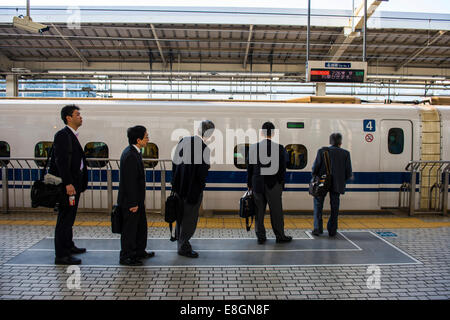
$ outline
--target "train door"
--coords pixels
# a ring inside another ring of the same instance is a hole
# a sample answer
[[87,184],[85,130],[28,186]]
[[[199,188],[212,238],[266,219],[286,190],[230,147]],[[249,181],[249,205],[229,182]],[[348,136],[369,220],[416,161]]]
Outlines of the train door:
[[412,132],[412,122],[408,120],[382,120],[380,126],[380,153],[379,190],[379,206],[382,208],[392,208],[398,206],[399,193],[399,189],[405,178],[405,168],[410,160],[412,160],[412,145],[413,141]]

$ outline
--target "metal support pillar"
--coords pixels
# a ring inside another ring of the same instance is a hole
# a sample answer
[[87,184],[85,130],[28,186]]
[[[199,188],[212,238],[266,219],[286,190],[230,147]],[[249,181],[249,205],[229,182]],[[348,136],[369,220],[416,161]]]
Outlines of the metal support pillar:
[[306,67],[307,69],[307,65],[310,58],[309,59],[310,43],[310,26],[311,4],[311,0],[308,0],[308,8],[307,25],[307,39],[306,56]]
[[8,213],[9,209],[9,201],[8,182],[8,173],[7,168],[6,166],[2,168],[2,185],[3,203],[3,207],[2,209],[3,213]]
[[449,181],[450,169],[450,165],[448,165],[446,169],[445,171],[444,169],[444,181],[443,188],[444,186],[443,195],[443,214],[446,215],[448,214],[448,195]]
[[14,74],[12,74],[6,76],[6,97],[18,97],[18,76]]
[[163,164],[161,172],[161,215],[163,215],[165,214],[165,210],[166,192],[166,174],[165,165]]
[[324,82],[320,82],[315,84],[316,88],[316,96],[326,96],[326,83]]
[[108,208],[108,212],[110,212],[112,211],[113,203],[113,197],[112,178],[112,169],[111,167],[108,171],[107,169],[107,190]]
[[415,215],[414,214],[415,208],[415,202],[416,184],[416,172],[414,166],[414,164],[412,164],[411,167],[411,190],[409,208],[409,216]]
[[363,36],[363,62],[366,62],[367,60],[366,41],[367,37],[367,0],[364,0],[364,17]]

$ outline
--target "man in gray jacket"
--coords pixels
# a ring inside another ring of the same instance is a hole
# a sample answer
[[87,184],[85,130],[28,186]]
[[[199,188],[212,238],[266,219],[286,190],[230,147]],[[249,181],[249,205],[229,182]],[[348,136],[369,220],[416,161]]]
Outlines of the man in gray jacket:
[[[330,237],[335,236],[338,228],[338,217],[340,201],[340,195],[345,193],[346,182],[352,175],[352,169],[351,165],[350,152],[341,148],[342,142],[342,135],[339,133],[334,133],[330,135],[330,147],[324,147],[318,150],[316,158],[312,168],[312,176],[321,176],[326,174],[326,168],[324,152],[328,150],[331,167],[331,186],[329,192],[330,196],[331,214],[327,224],[328,233]],[[322,213],[324,200],[326,195],[318,197],[314,197],[314,229],[312,234],[318,236],[323,233],[323,228]]]

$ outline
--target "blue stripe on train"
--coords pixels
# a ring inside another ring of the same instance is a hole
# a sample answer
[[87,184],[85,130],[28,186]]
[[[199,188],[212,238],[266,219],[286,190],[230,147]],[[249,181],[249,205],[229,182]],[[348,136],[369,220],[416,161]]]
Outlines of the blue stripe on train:
[[[410,182],[410,172],[353,172],[353,178],[347,184],[389,184],[400,185],[404,182]],[[247,176],[246,171],[210,171],[207,180],[208,183],[231,183],[235,184],[247,182]],[[39,173],[39,169],[8,169],[8,181],[34,181],[38,179]],[[286,172],[286,184],[307,184],[311,179],[311,172]],[[89,170],[89,181],[98,182],[107,182],[107,177],[106,171],[95,170]],[[161,182],[161,171],[146,171],[146,176],[147,182]],[[119,170],[112,170],[112,182],[119,182]],[[166,171],[166,182],[170,182],[172,177],[171,171]],[[417,175],[417,183],[419,183],[419,175]],[[0,169],[0,180],[2,174]]]

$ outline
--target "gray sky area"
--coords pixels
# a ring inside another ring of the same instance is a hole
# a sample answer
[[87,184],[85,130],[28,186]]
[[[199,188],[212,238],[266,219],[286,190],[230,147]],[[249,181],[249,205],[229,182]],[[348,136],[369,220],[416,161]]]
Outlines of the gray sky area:
[[[147,1],[129,0],[125,1],[121,0],[73,0],[69,1],[65,0],[31,0],[31,9],[35,6],[101,6],[137,6],[141,7],[146,6],[168,6],[201,7],[237,7],[282,8],[307,8],[307,0],[227,0],[214,2],[210,0],[145,0]],[[439,13],[446,14],[450,13],[450,0],[390,0],[381,4],[377,10],[380,11],[422,12],[427,13]],[[332,9],[351,10],[353,5],[358,6],[363,0],[311,0],[311,9]],[[7,0],[2,2],[2,5],[13,6],[25,6],[27,0]],[[368,4],[372,1],[368,0]]]

